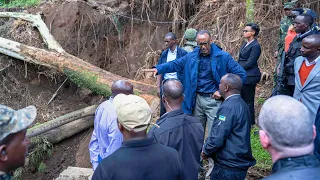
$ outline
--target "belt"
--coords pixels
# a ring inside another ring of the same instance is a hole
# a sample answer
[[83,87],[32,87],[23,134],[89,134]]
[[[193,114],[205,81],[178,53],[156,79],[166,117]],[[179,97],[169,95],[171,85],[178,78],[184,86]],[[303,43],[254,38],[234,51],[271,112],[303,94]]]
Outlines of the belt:
[[197,94],[201,95],[199,96],[208,97],[212,97],[213,93],[206,93],[198,92]]

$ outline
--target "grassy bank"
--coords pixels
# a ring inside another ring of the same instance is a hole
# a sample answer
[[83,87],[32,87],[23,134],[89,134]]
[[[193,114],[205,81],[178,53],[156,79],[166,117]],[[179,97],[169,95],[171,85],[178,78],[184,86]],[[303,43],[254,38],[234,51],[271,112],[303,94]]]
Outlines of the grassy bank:
[[10,2],[9,3],[5,3],[5,0],[0,0],[0,7],[3,8],[14,8],[18,7],[23,8],[28,7],[35,6],[40,4],[41,0],[10,0]]
[[255,127],[251,129],[251,145],[253,153],[253,155],[255,158],[257,162],[255,166],[262,169],[271,169],[272,165],[271,157],[270,157],[269,153],[265,150],[263,148],[260,143],[259,136],[259,128],[255,126]]

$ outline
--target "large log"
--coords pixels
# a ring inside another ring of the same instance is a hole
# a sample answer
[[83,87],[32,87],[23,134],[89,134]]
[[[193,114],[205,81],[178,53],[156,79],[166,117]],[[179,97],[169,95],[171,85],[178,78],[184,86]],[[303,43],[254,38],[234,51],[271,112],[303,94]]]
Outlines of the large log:
[[76,120],[89,116],[93,116],[97,107],[97,105],[93,105],[70,113],[59,117],[50,121],[44,123],[33,127],[28,129],[27,133],[27,137],[29,138],[42,134],[51,130],[59,127]]
[[0,38],[0,52],[9,56],[28,62],[48,67],[49,68],[55,69],[65,74],[72,81],[80,87],[88,88],[93,92],[100,95],[107,96],[111,94],[111,90],[110,88],[113,82],[120,79],[128,81],[133,84],[136,94],[145,93],[156,95],[156,86],[136,81],[119,76],[104,70],[89,63],[79,58],[65,52],[53,37],[39,15],[33,15],[22,13],[0,12],[0,17],[8,17],[21,18],[34,24],[38,29],[45,42],[50,50],[46,50],[29,46],[4,38]]

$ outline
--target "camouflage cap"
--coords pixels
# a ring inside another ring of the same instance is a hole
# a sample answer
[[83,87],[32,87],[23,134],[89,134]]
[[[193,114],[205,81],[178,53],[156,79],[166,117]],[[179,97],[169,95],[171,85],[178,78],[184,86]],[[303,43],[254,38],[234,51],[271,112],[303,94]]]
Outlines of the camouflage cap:
[[290,2],[285,2],[284,5],[284,9],[293,9],[295,5],[296,2],[292,2],[294,1]]
[[36,116],[36,107],[32,106],[29,106],[25,108],[18,110],[17,111],[9,107],[0,104],[0,141],[4,139],[6,137],[11,134],[16,133],[25,129],[33,122]]
[[196,40],[197,30],[192,28],[190,28],[186,30],[184,34],[184,38],[190,41],[195,41]]

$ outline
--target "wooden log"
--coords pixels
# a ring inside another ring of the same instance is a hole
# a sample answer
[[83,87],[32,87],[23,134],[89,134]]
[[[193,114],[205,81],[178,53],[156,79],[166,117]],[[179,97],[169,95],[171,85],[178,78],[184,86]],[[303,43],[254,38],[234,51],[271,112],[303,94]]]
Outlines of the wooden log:
[[44,133],[51,130],[59,127],[63,125],[71,122],[75,120],[89,116],[93,116],[97,107],[97,105],[93,105],[70,113],[59,117],[57,118],[34,127],[28,129],[27,133],[27,137],[30,138]]

